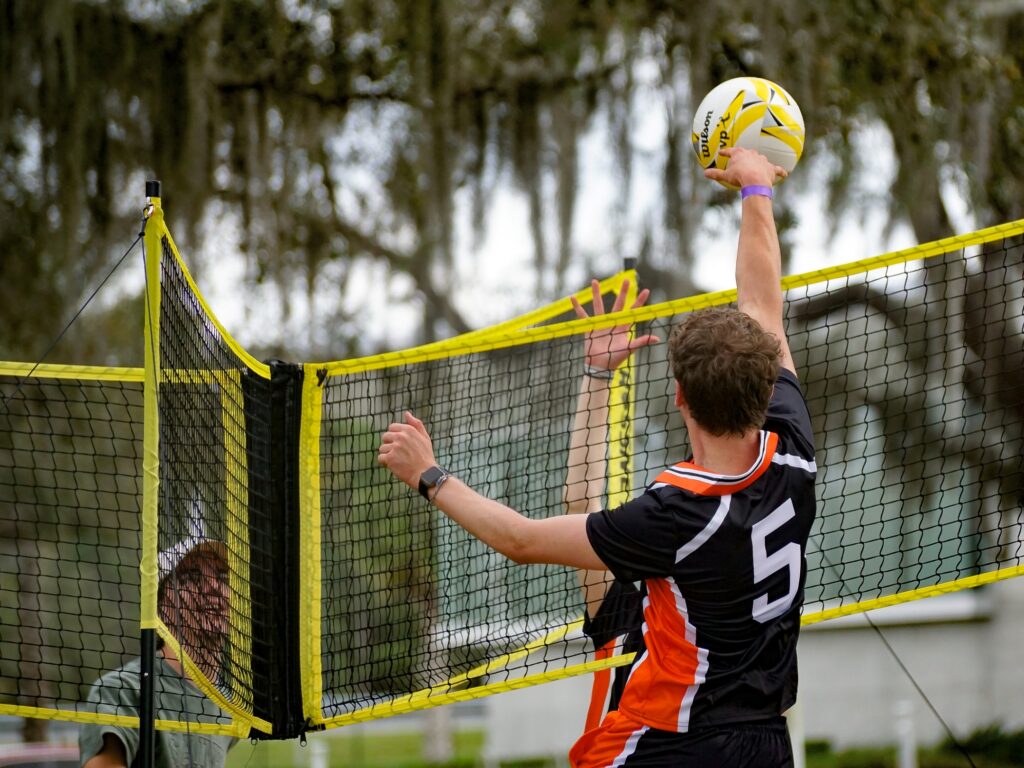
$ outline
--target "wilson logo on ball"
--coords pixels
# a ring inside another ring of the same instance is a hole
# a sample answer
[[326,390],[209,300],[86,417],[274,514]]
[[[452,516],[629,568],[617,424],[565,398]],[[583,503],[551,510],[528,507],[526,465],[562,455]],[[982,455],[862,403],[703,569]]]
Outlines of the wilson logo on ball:
[[740,77],[723,82],[710,91],[701,102],[695,113],[692,129],[692,144],[698,161],[703,168],[727,168],[728,158],[719,155],[719,150],[725,147],[742,147],[756,150],[788,172],[793,171],[802,154],[805,138],[805,126],[799,107],[791,95],[776,83],[762,78]]

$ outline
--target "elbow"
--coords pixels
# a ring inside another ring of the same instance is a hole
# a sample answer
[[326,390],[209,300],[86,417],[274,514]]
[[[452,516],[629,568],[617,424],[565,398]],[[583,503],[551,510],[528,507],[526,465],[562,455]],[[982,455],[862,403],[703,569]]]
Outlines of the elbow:
[[502,549],[504,555],[517,564],[528,564],[537,562],[537,545],[534,521],[527,518],[522,518],[511,529]]

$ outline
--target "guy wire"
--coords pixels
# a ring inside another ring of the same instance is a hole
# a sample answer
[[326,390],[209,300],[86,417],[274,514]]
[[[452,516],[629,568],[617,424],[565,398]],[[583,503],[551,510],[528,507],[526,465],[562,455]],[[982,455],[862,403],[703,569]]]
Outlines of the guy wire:
[[70,328],[116,271],[143,237],[144,226],[132,243],[95,289],[89,295],[81,306],[52,341],[27,374],[20,378],[16,387],[10,394],[3,397],[3,413],[7,412],[8,402],[21,392],[24,385],[53,350]]

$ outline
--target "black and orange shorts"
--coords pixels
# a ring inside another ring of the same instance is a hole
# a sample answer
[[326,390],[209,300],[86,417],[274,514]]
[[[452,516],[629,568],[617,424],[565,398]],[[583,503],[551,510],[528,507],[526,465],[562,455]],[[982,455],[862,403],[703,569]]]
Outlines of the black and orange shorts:
[[709,768],[792,768],[794,764],[791,745],[785,719],[780,717],[762,721],[703,728],[684,733],[659,730],[639,724],[617,710],[607,714],[600,726],[584,734],[570,751],[570,762],[573,768]]

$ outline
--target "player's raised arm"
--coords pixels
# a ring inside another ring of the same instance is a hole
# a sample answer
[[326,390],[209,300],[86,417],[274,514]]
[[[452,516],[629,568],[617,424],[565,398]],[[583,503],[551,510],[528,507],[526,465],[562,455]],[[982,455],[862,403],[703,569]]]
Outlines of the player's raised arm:
[[788,345],[783,322],[783,298],[781,288],[781,252],[772,207],[773,184],[786,176],[786,171],[755,151],[741,148],[720,149],[720,154],[730,157],[726,170],[706,169],[705,177],[740,187],[742,196],[742,216],[736,264],[736,275],[739,309],[753,318],[766,330],[776,335],[781,343],[781,365],[795,373],[795,367]]
[[[567,514],[580,514],[600,511],[606,488],[608,415],[609,393],[615,369],[636,349],[659,341],[654,335],[632,338],[629,324],[589,332],[584,338],[584,369],[571,434],[563,499]],[[595,616],[610,584],[610,575],[606,572],[581,569],[578,573],[589,616]],[[592,280],[592,306],[595,315],[604,314],[605,308],[598,281]],[[624,308],[630,285],[628,280],[624,280],[612,308],[615,313]],[[645,288],[636,298],[632,308],[643,306],[650,293]],[[574,296],[572,302],[578,318],[585,318],[589,316]]]

